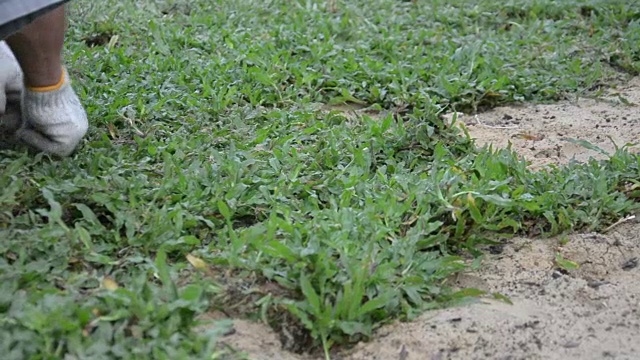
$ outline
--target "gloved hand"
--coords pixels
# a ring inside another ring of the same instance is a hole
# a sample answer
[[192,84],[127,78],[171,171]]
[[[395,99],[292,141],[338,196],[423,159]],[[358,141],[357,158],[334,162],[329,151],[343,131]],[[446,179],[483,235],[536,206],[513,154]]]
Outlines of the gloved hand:
[[7,139],[13,137],[17,129],[21,126],[20,109],[20,104],[23,87],[22,72],[17,62],[13,57],[11,53],[7,53],[0,43],[0,137]]
[[88,130],[88,121],[86,113],[71,85],[71,82],[65,68],[58,84],[42,88],[25,88],[23,93],[21,106],[22,126],[16,133],[18,139],[37,150],[60,156],[68,156],[73,152]]

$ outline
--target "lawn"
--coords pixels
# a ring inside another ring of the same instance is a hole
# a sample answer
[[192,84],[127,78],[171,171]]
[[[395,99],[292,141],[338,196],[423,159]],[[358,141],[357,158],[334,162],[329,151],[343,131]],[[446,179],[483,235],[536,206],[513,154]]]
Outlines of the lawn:
[[[321,355],[368,338],[377,327],[395,319],[410,319],[428,310],[466,300],[467,296],[494,296],[473,290],[453,291],[446,280],[454,273],[479,264],[487,247],[517,234],[544,236],[579,230],[600,230],[639,208],[640,157],[621,148],[606,161],[570,165],[535,172],[509,149],[478,148],[461,126],[450,126],[439,116],[453,111],[474,111],[517,102],[547,102],[593,95],[640,72],[640,5],[624,0],[403,1],[397,0],[234,0],[80,1],[72,2],[65,55],[75,87],[88,112],[92,127],[86,140],[71,159],[59,159],[6,150],[0,156],[0,347],[4,359],[223,359],[238,356],[218,342],[229,324],[224,321],[197,331],[199,316],[212,311],[268,322],[278,333],[290,335],[283,344],[291,351],[309,350]],[[340,108],[368,107],[364,116],[347,116]]]

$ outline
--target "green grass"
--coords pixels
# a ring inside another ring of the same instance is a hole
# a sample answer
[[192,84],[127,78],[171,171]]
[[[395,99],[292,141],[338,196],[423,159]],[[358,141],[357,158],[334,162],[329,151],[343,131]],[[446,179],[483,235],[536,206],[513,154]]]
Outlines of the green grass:
[[[196,329],[198,316],[213,309],[267,321],[282,335],[286,349],[326,352],[368,338],[379,325],[481,294],[472,290],[453,292],[446,279],[481,257],[484,246],[516,234],[548,235],[584,229],[599,230],[637,208],[640,158],[621,149],[607,160],[532,172],[511,150],[478,149],[465,133],[438,120],[441,112],[479,109],[520,101],[553,101],[576,95],[591,95],[640,71],[640,8],[634,1],[434,1],[365,0],[338,1],[335,13],[322,1],[181,1],[73,1],[65,55],[77,90],[91,118],[92,130],[74,158],[57,160],[5,150],[0,161],[0,349],[4,359],[203,359],[233,357],[233,351],[218,343],[226,323],[217,324],[209,334]],[[319,104],[362,103],[381,113],[354,119],[321,110]]]

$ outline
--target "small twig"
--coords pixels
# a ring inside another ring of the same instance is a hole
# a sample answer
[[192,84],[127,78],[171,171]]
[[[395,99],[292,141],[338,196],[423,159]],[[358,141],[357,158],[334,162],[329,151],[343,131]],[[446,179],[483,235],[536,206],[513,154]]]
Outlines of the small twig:
[[635,219],[637,217],[634,215],[630,215],[630,216],[623,218],[619,220],[613,224],[603,230],[603,233],[605,233],[618,226],[622,224]]
[[481,122],[477,114],[476,116],[475,114],[474,118],[478,124],[484,127],[496,129],[515,129],[519,127],[517,126],[494,126],[485,124]]

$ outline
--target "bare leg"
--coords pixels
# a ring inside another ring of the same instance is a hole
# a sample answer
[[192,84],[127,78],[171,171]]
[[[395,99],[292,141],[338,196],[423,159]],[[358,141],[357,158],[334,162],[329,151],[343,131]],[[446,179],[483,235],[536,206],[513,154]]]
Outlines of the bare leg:
[[18,60],[24,74],[25,86],[30,87],[44,87],[58,84],[62,77],[62,52],[66,28],[65,7],[61,6],[41,16],[15,34],[5,40]]

